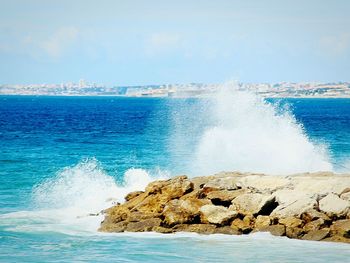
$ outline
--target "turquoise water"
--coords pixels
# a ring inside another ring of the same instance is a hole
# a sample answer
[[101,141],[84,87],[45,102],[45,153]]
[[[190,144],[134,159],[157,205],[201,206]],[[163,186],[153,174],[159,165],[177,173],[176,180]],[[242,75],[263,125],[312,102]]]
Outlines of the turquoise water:
[[81,261],[152,262],[156,261],[175,262],[303,262],[346,262],[350,254],[349,245],[299,241],[272,237],[266,234],[234,237],[221,235],[205,236],[185,234],[170,235],[146,234],[101,234],[96,231],[102,218],[87,216],[122,200],[124,195],[131,190],[141,189],[151,180],[179,174],[202,175],[225,170],[267,172],[275,175],[302,171],[331,170],[338,172],[350,171],[350,99],[298,99],[261,101],[252,96],[238,95],[233,97],[217,98],[215,102],[205,99],[155,99],[99,97],[32,97],[0,96],[0,260],[4,262],[54,262]]

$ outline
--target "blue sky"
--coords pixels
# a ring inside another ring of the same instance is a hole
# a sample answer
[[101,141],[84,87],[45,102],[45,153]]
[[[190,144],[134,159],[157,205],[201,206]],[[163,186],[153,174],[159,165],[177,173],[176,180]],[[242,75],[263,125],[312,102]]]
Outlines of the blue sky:
[[91,82],[103,83],[109,85],[132,85],[193,82],[214,83],[235,80],[246,82],[312,81],[350,81],[350,1],[333,0],[283,1],[236,1],[232,0],[200,1],[151,1],[117,1],[96,1],[82,0],[68,1],[0,0],[0,84],[31,83],[59,83],[84,79]]

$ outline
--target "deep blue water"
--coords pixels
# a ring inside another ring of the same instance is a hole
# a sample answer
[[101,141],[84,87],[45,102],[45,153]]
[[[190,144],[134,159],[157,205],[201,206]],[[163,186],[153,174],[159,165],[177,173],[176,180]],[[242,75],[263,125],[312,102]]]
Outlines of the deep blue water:
[[[344,258],[350,256],[350,251],[346,245],[332,245],[331,250],[328,245],[316,243],[274,239],[269,237],[251,238],[212,238],[187,236],[174,238],[133,236],[116,236],[85,233],[81,235],[71,231],[56,231],[57,226],[66,225],[60,222],[56,225],[42,215],[27,213],[23,211],[35,211],[36,204],[33,200],[33,189],[37,185],[56,176],[65,168],[93,160],[107,176],[121,183],[125,172],[131,168],[139,168],[147,170],[151,174],[164,173],[168,175],[191,173],[191,160],[202,132],[211,122],[210,117],[199,113],[206,104],[197,99],[116,98],[112,97],[42,97],[0,96],[0,216],[0,260],[6,262],[26,261],[30,262],[55,261],[105,261],[114,260],[122,262],[139,261],[153,262],[157,260],[173,262],[185,262],[194,257],[196,262],[226,262],[238,258],[237,262],[304,262],[306,254],[309,262],[318,262],[317,255],[331,262],[345,262]],[[306,134],[312,142],[325,145],[335,171],[350,171],[350,99],[288,99],[278,103],[287,104],[295,118],[303,127]],[[285,247],[294,245],[297,252],[293,252]],[[241,253],[251,254],[244,258]]]

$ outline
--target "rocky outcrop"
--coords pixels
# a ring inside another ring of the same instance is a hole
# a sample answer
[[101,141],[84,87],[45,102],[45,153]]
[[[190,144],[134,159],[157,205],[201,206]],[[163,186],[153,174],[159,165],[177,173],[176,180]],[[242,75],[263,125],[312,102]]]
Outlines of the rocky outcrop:
[[99,230],[105,232],[138,232],[153,231],[161,233],[188,232],[194,232],[202,234],[211,234],[216,233],[236,235],[254,232],[269,232],[273,235],[305,240],[341,242],[350,243],[350,175],[335,175],[331,173],[310,173],[287,176],[270,176],[266,175],[234,172],[193,178],[189,179],[185,176],[179,176],[171,179],[152,182],[144,190],[130,193],[125,198],[125,202],[114,206],[104,211],[105,217]]

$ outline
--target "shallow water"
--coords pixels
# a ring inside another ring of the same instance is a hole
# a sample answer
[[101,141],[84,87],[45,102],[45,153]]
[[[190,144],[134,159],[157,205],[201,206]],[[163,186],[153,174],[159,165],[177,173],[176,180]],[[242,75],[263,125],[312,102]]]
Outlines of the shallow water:
[[[86,216],[122,200],[127,192],[143,188],[151,179],[168,177],[177,174],[205,174],[215,170],[239,170],[250,169],[257,171],[267,169],[257,157],[249,154],[255,149],[260,155],[266,150],[271,154],[280,154],[278,147],[289,149],[296,144],[299,150],[307,149],[309,158],[314,159],[313,163],[303,162],[298,170],[313,169],[314,164],[323,164],[338,172],[350,171],[350,99],[294,99],[278,101],[272,99],[273,107],[250,98],[233,103],[234,99],[225,103],[223,113],[210,101],[203,99],[144,99],[100,97],[20,97],[0,96],[0,260],[4,262],[43,262],[89,261],[148,262],[160,261],[173,262],[281,262],[346,262],[350,254],[349,245],[291,240],[263,235],[237,236],[233,237],[220,235],[206,236],[183,234],[172,235],[142,234],[98,234],[96,230],[102,218]],[[215,147],[221,143],[228,145],[227,152],[245,152],[246,159],[236,155],[228,156],[223,163],[211,163],[208,153],[223,150]],[[282,159],[272,172],[283,173],[284,162],[292,159],[299,163],[298,156],[289,155]],[[218,142],[214,146],[208,143],[208,136]],[[237,145],[237,140],[248,144]],[[233,112],[229,117],[225,115],[228,111]],[[275,144],[273,138],[279,139]],[[286,104],[289,109],[286,114]]]

